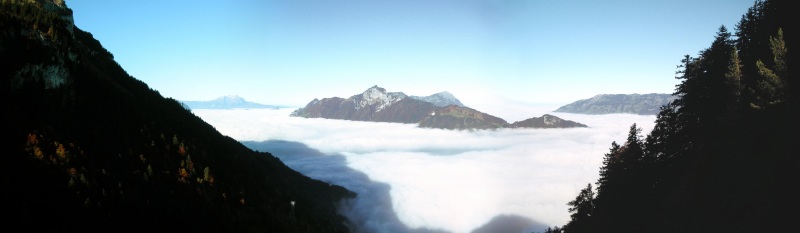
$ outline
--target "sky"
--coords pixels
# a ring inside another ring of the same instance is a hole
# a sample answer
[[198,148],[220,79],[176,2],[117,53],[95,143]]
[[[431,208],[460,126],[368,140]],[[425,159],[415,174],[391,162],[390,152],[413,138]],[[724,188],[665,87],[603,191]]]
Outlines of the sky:
[[413,124],[348,121],[314,118],[288,117],[293,108],[276,109],[234,109],[230,110],[196,109],[192,111],[222,133],[240,141],[256,150],[270,152],[290,167],[312,178],[342,186],[359,194],[356,198],[340,207],[340,211],[351,220],[356,232],[426,232],[420,229],[432,229],[455,233],[467,233],[479,228],[499,216],[517,216],[535,228],[523,232],[542,232],[546,226],[563,226],[569,219],[567,203],[575,198],[583,187],[598,180],[603,154],[608,152],[612,142],[624,143],[630,126],[635,123],[646,133],[652,131],[656,116],[624,114],[590,115],[562,113],[549,113],[562,118],[587,124],[589,128],[553,129],[509,129],[466,131],[420,128]]
[[211,100],[221,96],[236,95],[257,103],[301,107],[315,98],[349,97],[377,84],[389,91],[424,96],[447,90],[472,108],[495,110],[499,116],[510,116],[511,112],[532,104],[565,104],[599,94],[672,93],[678,81],[674,79],[676,67],[684,55],[697,55],[700,50],[709,47],[718,28],[724,24],[731,32],[754,0],[663,0],[649,1],[627,0],[590,1],[518,0],[447,0],[433,1],[415,0],[393,1],[367,0],[295,0],[279,1],[257,0],[217,1],[210,0],[130,1],[101,1],[73,0],[66,3],[73,10],[76,27],[93,34],[129,74],[143,81],[166,97],[182,100]]

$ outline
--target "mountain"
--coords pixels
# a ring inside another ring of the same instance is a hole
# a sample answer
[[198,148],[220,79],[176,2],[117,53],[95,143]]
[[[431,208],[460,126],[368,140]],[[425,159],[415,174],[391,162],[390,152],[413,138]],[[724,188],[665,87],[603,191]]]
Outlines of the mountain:
[[311,118],[321,118],[362,121],[385,122],[410,123],[416,123],[426,116],[437,107],[431,103],[412,98],[401,92],[388,92],[383,88],[375,86],[369,88],[361,94],[354,95],[346,99],[337,97],[312,100],[306,107],[295,110],[291,115],[292,116]]
[[432,95],[423,97],[419,96],[409,96],[412,98],[420,100],[431,103],[438,107],[444,107],[450,105],[455,105],[461,107],[467,107],[458,100],[458,99],[449,92],[444,91]]
[[588,99],[579,100],[569,104],[559,107],[555,112],[575,113],[586,114],[599,114],[622,113],[629,113],[643,115],[654,115],[658,113],[661,107],[676,99],[676,97],[670,94],[662,94],[653,93],[649,94],[600,94]]
[[[296,117],[337,119],[344,120],[403,123],[416,124],[420,127],[427,128],[453,129],[462,130],[512,128],[544,128],[567,127],[587,127],[581,124],[566,124],[571,121],[558,121],[552,124],[521,124],[513,125],[500,118],[465,106],[449,92],[442,92],[426,97],[409,96],[401,92],[388,92],[383,88],[374,85],[360,94],[354,95],[346,99],[338,97],[319,99],[314,99],[305,106],[294,111],[290,115]],[[561,119],[550,115],[551,118],[561,120]]]
[[270,105],[266,105],[247,101],[243,98],[237,95],[231,95],[227,96],[220,97],[210,101],[180,101],[188,107],[192,109],[223,109],[246,108],[280,108],[280,106]]
[[513,128],[561,128],[584,127],[588,127],[587,125],[569,120],[565,120],[555,116],[546,114],[541,117],[535,117],[513,123],[508,127]]
[[453,105],[445,106],[436,109],[418,123],[420,127],[429,128],[454,129],[494,129],[506,127],[508,124],[505,120],[470,108]]
[[353,198],[356,194],[341,187],[309,178],[289,168],[270,153],[253,151],[235,140],[222,134],[173,99],[164,97],[143,82],[130,76],[90,33],[81,30],[73,23],[71,11],[62,0],[28,0],[24,1],[2,1],[0,8],[0,97],[4,102],[2,109],[3,167],[0,171],[4,218],[0,221],[6,229],[24,229],[35,232],[107,232],[120,230],[138,232],[347,232],[346,219],[337,213],[336,207],[342,200]]

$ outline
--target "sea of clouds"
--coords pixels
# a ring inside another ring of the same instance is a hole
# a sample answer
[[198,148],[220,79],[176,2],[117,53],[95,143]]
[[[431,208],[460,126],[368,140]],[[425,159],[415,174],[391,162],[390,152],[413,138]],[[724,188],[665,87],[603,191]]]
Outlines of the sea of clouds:
[[548,226],[561,226],[569,220],[566,203],[573,199],[584,186],[596,182],[604,153],[608,152],[612,141],[624,142],[631,124],[636,123],[646,134],[653,128],[655,117],[629,114],[589,115],[547,112],[541,108],[535,117],[545,113],[586,124],[590,128],[554,129],[510,129],[467,131],[417,128],[414,124],[383,123],[289,117],[293,109],[272,109],[192,110],[195,114],[209,123],[222,133],[234,138],[257,150],[270,152],[292,168],[310,177],[339,185],[359,193],[358,198],[341,204],[341,213],[351,220],[354,232],[504,232],[539,231]]

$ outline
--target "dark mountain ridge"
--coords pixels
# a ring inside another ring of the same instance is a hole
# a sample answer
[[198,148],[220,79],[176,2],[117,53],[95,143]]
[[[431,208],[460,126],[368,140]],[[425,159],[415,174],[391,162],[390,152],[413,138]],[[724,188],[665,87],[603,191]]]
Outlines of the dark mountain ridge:
[[521,121],[515,122],[509,126],[512,128],[552,128],[575,127],[589,127],[584,124],[568,120],[565,120],[549,114],[546,114],[541,117],[537,117],[531,118]]
[[[454,96],[447,92],[442,92],[426,97],[408,96],[401,92],[388,92],[384,89],[376,85],[359,94],[350,97],[346,99],[338,97],[320,99],[314,99],[305,106],[294,111],[291,116],[299,117],[381,122],[388,122],[416,124],[420,127],[429,128],[468,130],[511,128],[554,128],[587,127],[586,125],[561,119],[555,116],[547,115],[541,118],[547,117],[549,124],[529,124],[516,122],[512,125],[500,118],[465,106]],[[525,120],[525,122],[535,121],[540,118],[535,117]]]
[[347,232],[346,219],[336,213],[336,204],[356,194],[341,187],[311,179],[289,168],[269,153],[252,151],[231,138],[223,135],[186,109],[176,100],[163,97],[144,83],[128,75],[92,35],[73,26],[71,11],[62,0],[14,1],[2,1],[0,8],[0,95],[4,102],[2,124],[7,167],[0,170],[0,183],[4,186],[1,198],[7,202],[3,208],[8,217],[0,221],[7,229],[24,229],[36,232],[71,231],[82,232],[104,232],[120,230],[150,232],[182,231],[199,232]]

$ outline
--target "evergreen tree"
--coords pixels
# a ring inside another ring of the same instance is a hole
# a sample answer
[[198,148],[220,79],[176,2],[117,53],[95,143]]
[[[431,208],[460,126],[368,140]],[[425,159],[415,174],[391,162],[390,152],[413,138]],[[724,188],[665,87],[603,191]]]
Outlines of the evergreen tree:
[[757,92],[756,103],[751,103],[752,107],[757,108],[782,102],[786,99],[786,95],[788,87],[787,81],[788,77],[788,73],[786,63],[786,58],[787,50],[786,45],[783,39],[783,33],[782,29],[779,29],[776,37],[770,37],[770,45],[773,56],[773,69],[768,68],[766,64],[760,60],[755,63],[760,77],[757,84]]
[[605,188],[614,176],[613,172],[616,172],[613,168],[616,164],[618,158],[620,147],[616,142],[612,142],[609,152],[604,155],[603,162],[603,166],[601,166],[600,171],[599,178],[596,184],[597,184],[598,193],[603,193]]
[[573,200],[567,203],[570,207],[568,210],[570,214],[571,220],[568,224],[564,226],[564,232],[592,232],[591,224],[592,216],[595,207],[594,204],[594,200],[595,194],[591,185],[589,182],[585,188],[581,190],[578,196]]
[[742,66],[741,61],[738,55],[738,53],[735,48],[731,53],[732,54],[728,71],[725,75],[725,88],[727,91],[726,102],[729,102],[725,113],[731,114],[735,114],[738,110],[739,102],[741,95],[742,89],[742,85],[741,80],[743,75],[742,72]]
[[545,229],[544,233],[561,233],[562,231],[562,229],[560,227],[556,226],[552,227],[548,227],[547,229]]

